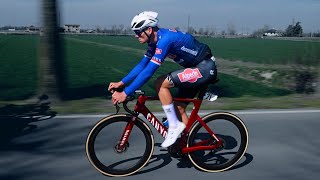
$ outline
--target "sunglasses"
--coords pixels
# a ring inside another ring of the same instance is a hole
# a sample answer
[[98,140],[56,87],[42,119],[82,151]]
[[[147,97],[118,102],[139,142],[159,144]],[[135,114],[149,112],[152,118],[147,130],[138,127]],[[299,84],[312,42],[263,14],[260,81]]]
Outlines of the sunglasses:
[[141,30],[134,30],[134,33],[138,36],[140,37],[142,33],[143,32],[145,32],[143,30],[139,31]]
[[143,32],[145,32],[145,31],[147,28],[140,30],[134,30],[134,33],[138,36],[140,37]]

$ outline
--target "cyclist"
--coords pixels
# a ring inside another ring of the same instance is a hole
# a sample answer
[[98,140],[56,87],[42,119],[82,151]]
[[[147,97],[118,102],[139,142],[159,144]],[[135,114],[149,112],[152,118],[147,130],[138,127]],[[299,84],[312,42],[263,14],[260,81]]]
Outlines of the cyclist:
[[[144,56],[138,64],[119,82],[113,82],[109,84],[108,90],[113,93],[112,100],[114,104],[124,102],[127,96],[131,94],[145,83],[155,72],[167,57],[172,59],[183,67],[182,69],[168,73],[157,78],[155,82],[155,88],[169,123],[168,134],[161,146],[168,147],[173,144],[184,129],[188,119],[185,109],[187,104],[180,102],[173,103],[173,99],[169,89],[173,87],[178,87],[178,93],[176,97],[183,98],[194,98],[202,86],[208,84],[216,79],[217,73],[215,59],[212,55],[210,48],[206,45],[199,42],[190,34],[171,29],[159,28],[157,19],[158,13],[150,11],[144,11],[134,17],[131,23],[131,29],[135,32],[135,36],[141,44],[148,43],[148,48]],[[175,105],[178,109],[183,122],[180,122],[176,114]],[[113,92],[113,88],[121,88],[125,87],[124,92]]]

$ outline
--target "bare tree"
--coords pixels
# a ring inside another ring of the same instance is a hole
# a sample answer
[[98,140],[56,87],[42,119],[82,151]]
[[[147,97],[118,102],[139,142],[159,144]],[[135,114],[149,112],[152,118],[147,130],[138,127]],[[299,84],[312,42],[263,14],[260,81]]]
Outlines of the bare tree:
[[230,23],[227,25],[227,33],[230,35],[236,35],[236,28],[234,24]]
[[189,26],[188,33],[191,34],[197,34],[197,31],[191,26]]
[[41,55],[39,65],[39,83],[38,94],[46,94],[53,99],[62,100],[64,97],[66,86],[65,70],[63,60],[63,56],[60,36],[59,33],[59,20],[57,11],[58,9],[58,0],[42,0],[42,10],[43,18],[42,16],[43,24],[43,35],[41,38]]
[[203,35],[204,35],[204,28],[201,27],[200,29],[199,27],[198,34]]
[[257,37],[263,36],[264,33],[270,29],[270,26],[268,25],[264,25],[263,27],[258,29],[253,32],[253,35]]

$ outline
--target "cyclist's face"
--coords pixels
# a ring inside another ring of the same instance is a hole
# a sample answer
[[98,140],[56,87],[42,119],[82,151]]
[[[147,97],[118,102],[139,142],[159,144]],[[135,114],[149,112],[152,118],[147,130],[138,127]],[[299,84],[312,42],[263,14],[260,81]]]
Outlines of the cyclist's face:
[[146,43],[147,41],[148,43],[148,36],[145,34],[151,34],[150,29],[152,28],[148,28],[142,31],[135,31],[135,37],[139,39],[137,40],[142,44]]

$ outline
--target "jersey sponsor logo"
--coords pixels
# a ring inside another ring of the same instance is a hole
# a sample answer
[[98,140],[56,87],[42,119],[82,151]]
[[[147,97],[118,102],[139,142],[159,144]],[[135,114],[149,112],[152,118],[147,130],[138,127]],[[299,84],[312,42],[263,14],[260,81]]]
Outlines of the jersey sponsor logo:
[[162,63],[161,59],[157,58],[158,57],[153,56],[151,59],[152,62],[158,65],[161,65]]
[[167,29],[172,32],[177,32],[177,30],[173,29]]
[[198,51],[192,50],[187,48],[183,46],[182,48],[181,46],[181,50],[188,53],[194,55],[195,57],[198,53]]
[[162,53],[162,49],[156,48],[155,54],[161,54]]
[[188,82],[193,83],[197,81],[198,79],[203,77],[198,68],[193,69],[189,68],[186,69],[182,72],[177,74],[179,78],[180,81],[183,82]]

